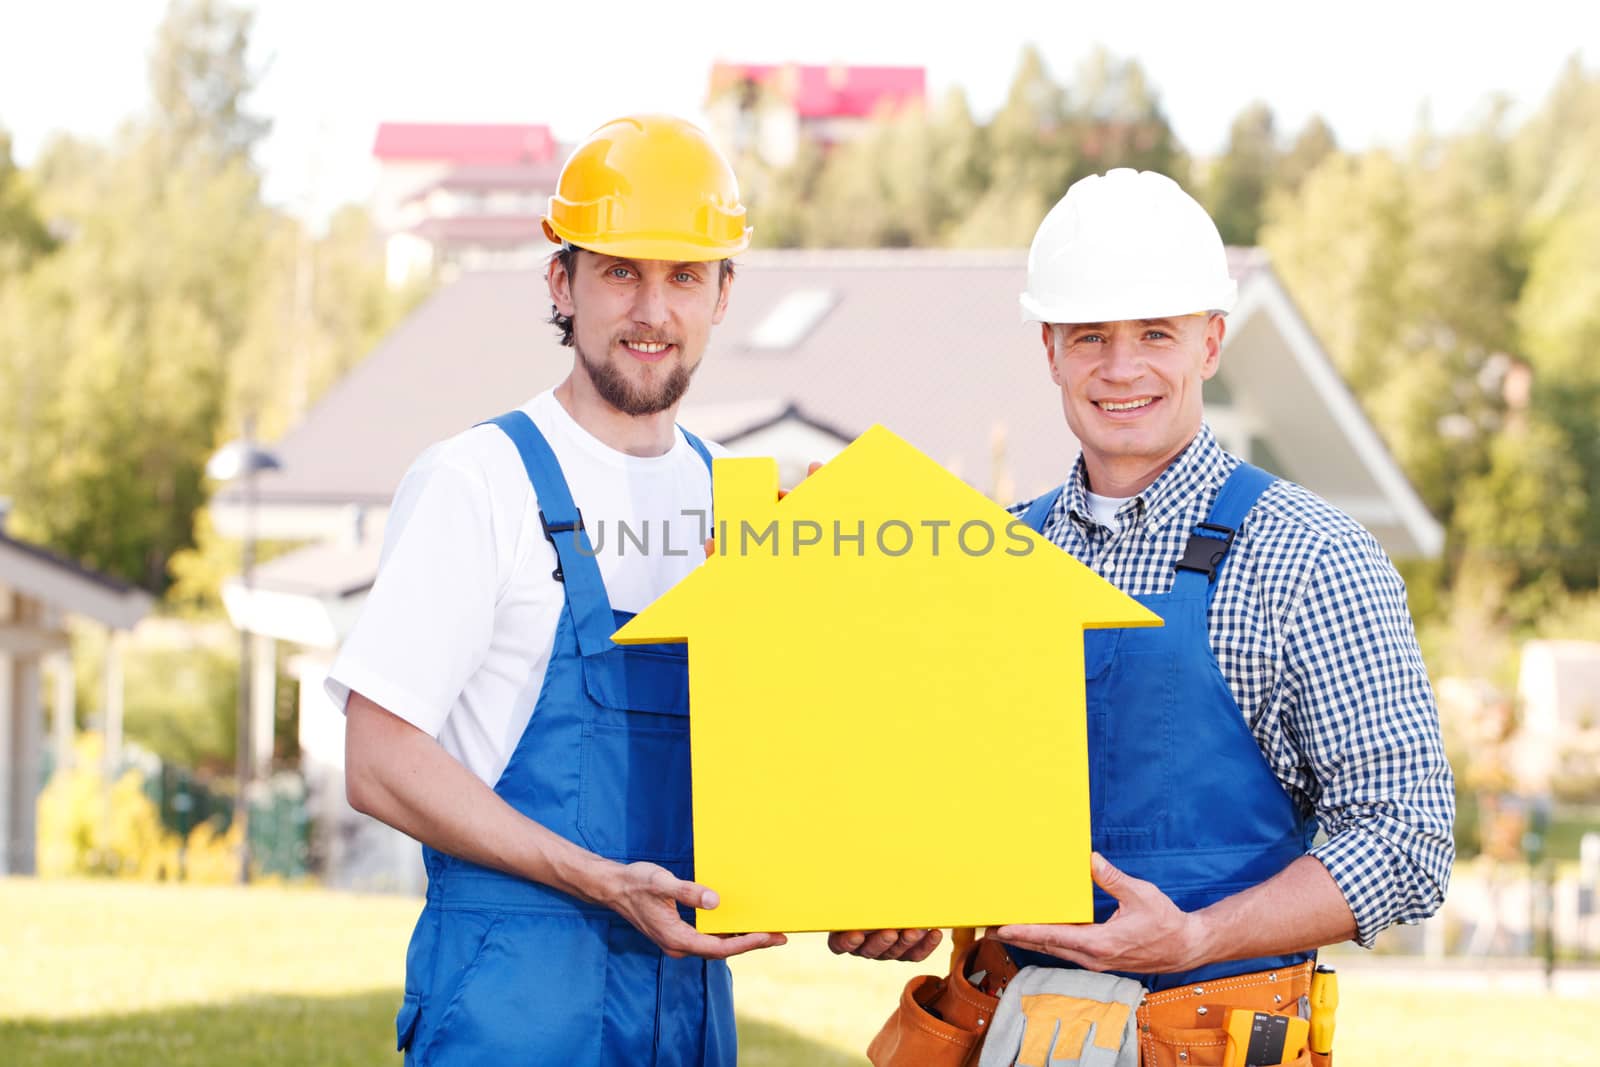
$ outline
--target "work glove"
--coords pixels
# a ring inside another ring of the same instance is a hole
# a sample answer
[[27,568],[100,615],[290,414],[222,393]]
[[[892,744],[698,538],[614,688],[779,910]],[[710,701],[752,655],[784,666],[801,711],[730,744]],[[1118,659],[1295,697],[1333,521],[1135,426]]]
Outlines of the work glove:
[[1138,1067],[1136,1013],[1145,990],[1131,979],[1089,971],[1048,967],[1025,967],[1007,985],[982,1050],[979,1067]]

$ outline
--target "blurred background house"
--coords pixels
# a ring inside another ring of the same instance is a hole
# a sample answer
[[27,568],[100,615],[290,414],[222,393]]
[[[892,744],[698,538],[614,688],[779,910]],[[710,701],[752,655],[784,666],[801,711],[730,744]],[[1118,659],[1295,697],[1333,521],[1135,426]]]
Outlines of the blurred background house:
[[391,286],[465,269],[532,267],[547,253],[540,222],[548,197],[552,194],[565,154],[546,125],[405,123],[385,121],[378,128],[372,151],[378,170],[371,205],[372,219],[386,239],[386,271]]
[[753,155],[771,167],[789,166],[805,144],[824,150],[865,137],[871,121],[924,107],[927,75],[922,67],[718,63],[711,70],[707,104],[708,129],[734,159]]
[[[120,766],[123,726],[122,635],[150,611],[154,598],[129,584],[87,568],[6,532],[10,501],[0,499],[0,876],[35,874],[39,792],[53,770],[71,765],[75,732],[76,688],[69,623],[96,627],[105,633],[100,728],[106,738],[104,756],[108,769]],[[46,725],[47,693],[51,719]]]

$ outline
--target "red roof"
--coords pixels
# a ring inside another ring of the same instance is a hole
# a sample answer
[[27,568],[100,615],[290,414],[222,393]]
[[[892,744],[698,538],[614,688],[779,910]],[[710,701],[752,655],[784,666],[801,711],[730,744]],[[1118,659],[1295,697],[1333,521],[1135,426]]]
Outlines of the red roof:
[[710,91],[714,94],[746,80],[774,89],[791,102],[801,116],[806,118],[867,117],[885,103],[896,109],[911,103],[922,103],[926,93],[926,69],[918,67],[764,65],[716,63],[712,71]]
[[375,158],[386,161],[424,161],[486,166],[549,161],[555,156],[556,144],[548,126],[513,124],[438,124],[385,122],[379,125],[373,149]]

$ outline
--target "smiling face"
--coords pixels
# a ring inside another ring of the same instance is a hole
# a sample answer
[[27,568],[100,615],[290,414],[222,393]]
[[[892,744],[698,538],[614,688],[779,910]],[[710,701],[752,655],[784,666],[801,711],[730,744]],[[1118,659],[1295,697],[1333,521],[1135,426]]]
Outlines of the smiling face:
[[721,321],[726,310],[729,285],[722,282],[718,262],[669,262],[618,258],[580,250],[566,262],[552,260],[547,279],[557,313],[573,318],[574,378],[582,377],[604,403],[623,415],[640,417],[671,410],[681,399],[708,343],[711,327]]
[[1041,328],[1051,375],[1060,390],[1067,423],[1081,444],[1091,489],[1102,495],[1120,497],[1134,496],[1153,482],[1198,433],[1202,419],[1202,383],[1216,373],[1226,323],[1220,314],[1088,324],[1046,324]]

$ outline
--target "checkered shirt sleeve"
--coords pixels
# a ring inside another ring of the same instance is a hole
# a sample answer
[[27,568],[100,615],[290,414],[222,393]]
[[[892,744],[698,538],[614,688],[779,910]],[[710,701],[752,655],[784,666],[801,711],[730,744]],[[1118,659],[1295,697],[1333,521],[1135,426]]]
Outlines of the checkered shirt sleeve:
[[[1453,860],[1454,784],[1440,736],[1437,710],[1406,605],[1403,582],[1374,538],[1356,522],[1303,487],[1281,480],[1265,492],[1241,527],[1214,590],[1208,621],[1213,653],[1268,763],[1303,812],[1314,814],[1327,838],[1311,851],[1325,865],[1354,913],[1359,943],[1370,948],[1379,932],[1396,922],[1419,922],[1442,904]],[[1191,528],[1205,518],[1222,484],[1240,461],[1221,449],[1208,427],[1155,483],[1119,509],[1117,533],[1092,520],[1081,459],[1043,527],[1046,536],[1132,596],[1167,593]]]

